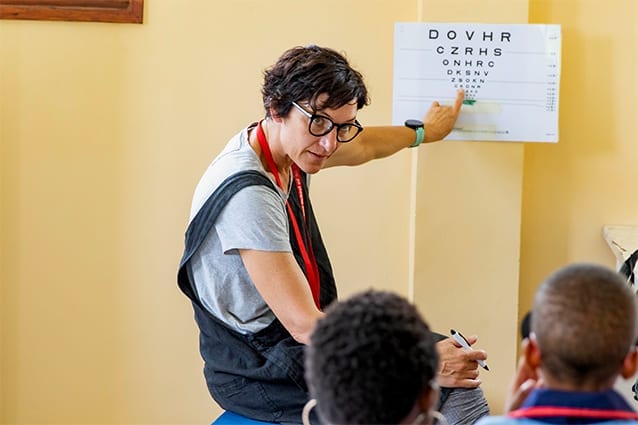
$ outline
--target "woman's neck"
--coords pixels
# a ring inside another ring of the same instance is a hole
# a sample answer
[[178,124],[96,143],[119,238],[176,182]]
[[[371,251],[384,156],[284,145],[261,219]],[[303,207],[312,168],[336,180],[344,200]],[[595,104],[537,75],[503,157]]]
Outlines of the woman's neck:
[[[286,155],[282,148],[279,137],[278,127],[271,122],[273,121],[267,118],[260,123],[268,150],[269,149],[276,167],[276,171],[279,175],[282,185],[282,189],[287,190],[290,176],[290,168],[292,164],[292,160]],[[249,134],[249,143],[259,158],[265,170],[274,174],[274,172],[269,165],[266,154],[260,143],[258,136],[259,127],[255,127]]]

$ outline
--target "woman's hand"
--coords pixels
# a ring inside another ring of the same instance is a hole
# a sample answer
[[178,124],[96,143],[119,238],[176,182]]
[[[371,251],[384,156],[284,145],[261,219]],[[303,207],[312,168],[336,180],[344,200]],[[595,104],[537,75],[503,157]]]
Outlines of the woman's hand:
[[[474,388],[480,385],[478,360],[487,360],[487,354],[484,350],[478,349],[469,351],[461,348],[461,346],[450,337],[437,343],[437,349],[439,353],[439,367],[438,382],[440,386],[454,388],[460,387],[465,388]],[[475,336],[467,338],[469,344],[472,345],[479,339]]]
[[458,90],[456,99],[453,106],[441,106],[438,101],[434,101],[426,113],[423,120],[425,132],[425,142],[433,142],[441,140],[447,136],[452,130],[460,112],[464,97],[464,90]]

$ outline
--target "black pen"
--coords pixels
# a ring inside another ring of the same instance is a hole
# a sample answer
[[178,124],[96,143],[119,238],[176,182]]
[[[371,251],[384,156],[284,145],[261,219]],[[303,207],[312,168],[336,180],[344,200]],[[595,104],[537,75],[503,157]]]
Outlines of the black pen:
[[[464,348],[471,350],[473,350],[472,349],[469,343],[466,339],[461,333],[456,331],[453,329],[450,330],[453,339],[457,342]],[[485,369],[489,371],[489,368],[485,362],[485,361],[481,360],[477,360],[478,364]]]

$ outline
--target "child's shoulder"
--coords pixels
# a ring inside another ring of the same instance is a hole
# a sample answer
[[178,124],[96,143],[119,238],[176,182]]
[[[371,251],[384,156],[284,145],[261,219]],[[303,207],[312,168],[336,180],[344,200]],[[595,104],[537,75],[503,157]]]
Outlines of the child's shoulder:
[[[548,425],[548,423],[540,420],[527,418],[515,418],[507,416],[485,416],[475,423],[475,425]],[[633,425],[638,424],[638,420],[631,419],[629,420],[608,420],[600,422],[596,422],[596,425]]]

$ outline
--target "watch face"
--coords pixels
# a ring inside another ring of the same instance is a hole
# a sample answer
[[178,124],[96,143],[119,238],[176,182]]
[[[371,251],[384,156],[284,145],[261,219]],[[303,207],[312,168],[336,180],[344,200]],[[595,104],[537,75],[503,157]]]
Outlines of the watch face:
[[409,119],[405,121],[405,126],[410,127],[408,128],[416,129],[424,126],[422,121],[414,119]]

